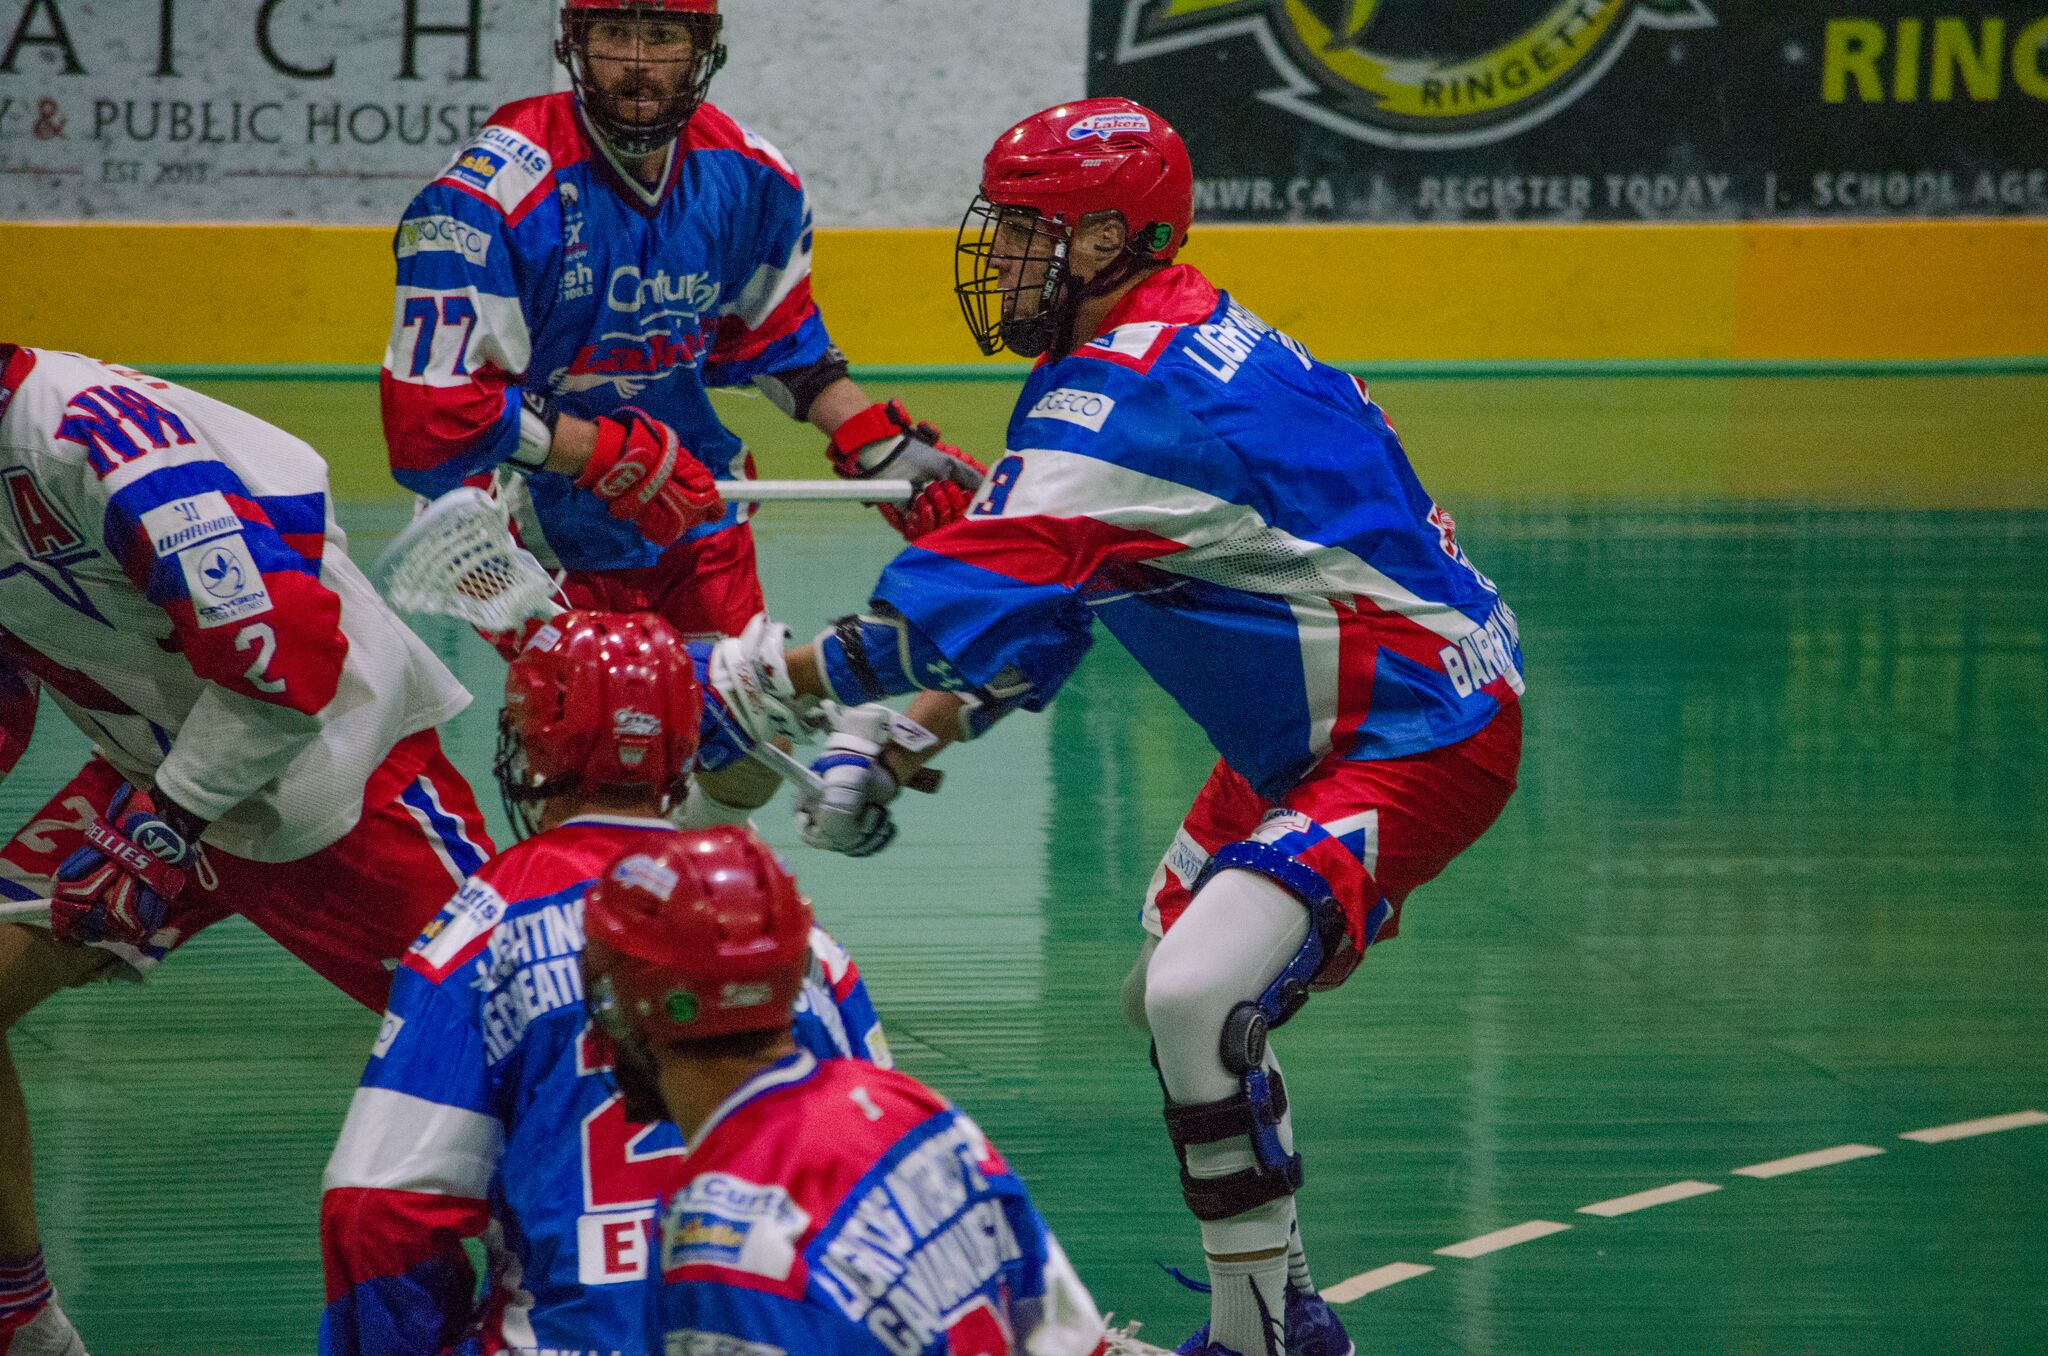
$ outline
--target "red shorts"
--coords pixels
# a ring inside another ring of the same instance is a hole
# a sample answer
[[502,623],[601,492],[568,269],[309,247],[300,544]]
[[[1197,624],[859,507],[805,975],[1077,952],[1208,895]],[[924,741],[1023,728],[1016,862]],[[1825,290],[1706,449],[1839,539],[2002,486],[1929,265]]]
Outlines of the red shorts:
[[739,635],[753,617],[767,609],[757,573],[755,546],[751,526],[744,523],[694,541],[683,541],[666,551],[655,565],[643,568],[598,572],[570,572],[562,588],[573,608],[623,612],[651,611],[667,620],[685,639]]
[[[364,796],[365,813],[354,829],[338,841],[300,860],[280,863],[253,862],[208,847],[186,890],[172,904],[158,942],[174,947],[232,914],[243,915],[344,993],[373,1010],[382,1011],[388,995],[391,968],[462,884],[494,851],[468,783],[447,761],[434,731],[423,731],[399,742],[372,776]],[[122,782],[122,774],[96,755],[0,852],[0,893],[17,898],[47,896],[56,868],[83,843],[84,831]]]
[[1148,890],[1143,919],[1146,930],[1162,937],[1189,905],[1192,889],[1212,857],[1228,844],[1252,840],[1279,849],[1320,876],[1342,908],[1352,940],[1358,950],[1397,934],[1401,905],[1410,892],[1436,876],[1495,821],[1514,790],[1521,749],[1521,714],[1518,702],[1502,710],[1484,729],[1460,743],[1405,758],[1364,762],[1327,758],[1277,803],[1260,798],[1241,776],[1220,761],[1202,788]]

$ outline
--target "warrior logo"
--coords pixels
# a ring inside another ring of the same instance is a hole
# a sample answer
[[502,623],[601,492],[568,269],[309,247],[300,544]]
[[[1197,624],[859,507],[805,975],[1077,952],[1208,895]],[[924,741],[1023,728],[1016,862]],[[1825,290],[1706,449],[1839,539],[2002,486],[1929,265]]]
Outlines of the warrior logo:
[[[1516,0],[1476,7],[1383,5],[1382,0],[1127,0],[1117,61],[1128,64],[1222,40],[1249,37],[1257,42],[1283,84],[1257,96],[1304,119],[1370,144],[1399,149],[1459,149],[1496,143],[1549,120],[1598,83],[1641,28],[1681,30],[1713,26],[1717,21],[1704,0]],[[1447,39],[1461,44],[1458,54],[1442,54]]]

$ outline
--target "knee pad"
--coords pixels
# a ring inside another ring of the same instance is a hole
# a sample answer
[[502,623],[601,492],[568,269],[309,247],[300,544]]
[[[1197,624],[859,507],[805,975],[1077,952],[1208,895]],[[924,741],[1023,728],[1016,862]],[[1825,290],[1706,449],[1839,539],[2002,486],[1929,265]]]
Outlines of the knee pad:
[[[1194,886],[1198,893],[1218,871],[1241,870],[1267,877],[1300,900],[1309,913],[1310,923],[1302,948],[1282,969],[1256,1001],[1231,1013],[1233,1022],[1250,1020],[1240,1016],[1242,1008],[1255,1006],[1265,1029],[1277,1029],[1299,1011],[1313,989],[1333,987],[1355,968],[1358,958],[1341,908],[1323,877],[1311,867],[1269,845],[1249,841],[1227,844],[1214,857]],[[1225,1036],[1225,1066],[1230,1066],[1229,1048],[1240,1043]],[[1263,1030],[1259,1033],[1261,1058],[1263,1054]]]
[[[1241,1011],[1258,1009],[1249,1002],[1234,1010],[1225,1028],[1224,1063],[1240,1080],[1242,1090],[1237,1095],[1212,1103],[1178,1104],[1167,1098],[1163,1117],[1181,1169],[1181,1188],[1192,1214],[1204,1221],[1227,1219],[1296,1193],[1303,1183],[1303,1160],[1299,1154],[1285,1151],[1278,1128],[1288,1109],[1285,1085],[1278,1070],[1264,1067],[1264,1027],[1262,1019],[1257,1032],[1258,1061],[1246,1068],[1232,1062],[1240,1057],[1229,1045]],[[1250,1140],[1254,1159],[1252,1167],[1220,1177],[1197,1177],[1189,1170],[1188,1147],[1240,1139]]]

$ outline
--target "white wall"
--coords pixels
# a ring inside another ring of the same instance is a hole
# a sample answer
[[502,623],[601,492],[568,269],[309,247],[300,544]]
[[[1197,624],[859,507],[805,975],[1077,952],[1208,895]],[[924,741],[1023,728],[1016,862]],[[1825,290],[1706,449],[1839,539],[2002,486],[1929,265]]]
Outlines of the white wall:
[[725,0],[730,61],[713,86],[713,100],[780,148],[803,175],[823,225],[957,225],[978,184],[980,160],[999,133],[1033,111],[1086,93],[1087,0]]

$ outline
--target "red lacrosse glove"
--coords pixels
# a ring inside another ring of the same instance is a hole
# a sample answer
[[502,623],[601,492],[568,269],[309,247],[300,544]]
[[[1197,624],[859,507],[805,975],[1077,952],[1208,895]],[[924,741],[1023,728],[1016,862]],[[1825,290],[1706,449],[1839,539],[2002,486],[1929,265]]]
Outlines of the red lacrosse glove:
[[945,443],[938,429],[927,423],[913,423],[899,401],[878,403],[846,420],[833,434],[827,451],[836,474],[849,479],[909,479],[915,494],[909,506],[879,505],[880,514],[908,541],[964,516],[988,469],[961,449]]
[[628,406],[596,420],[598,441],[590,459],[574,484],[605,501],[612,516],[633,523],[653,545],[665,549],[676,544],[689,529],[719,519],[725,507],[711,472],[682,447],[675,431],[636,407]]
[[168,919],[169,906],[185,890],[189,877],[185,868],[198,856],[197,827],[184,812],[158,805],[151,793],[124,783],[85,834],[85,844],[66,858],[55,873],[50,930],[59,941],[71,943],[113,943],[139,967],[160,959],[167,949],[154,941]]

